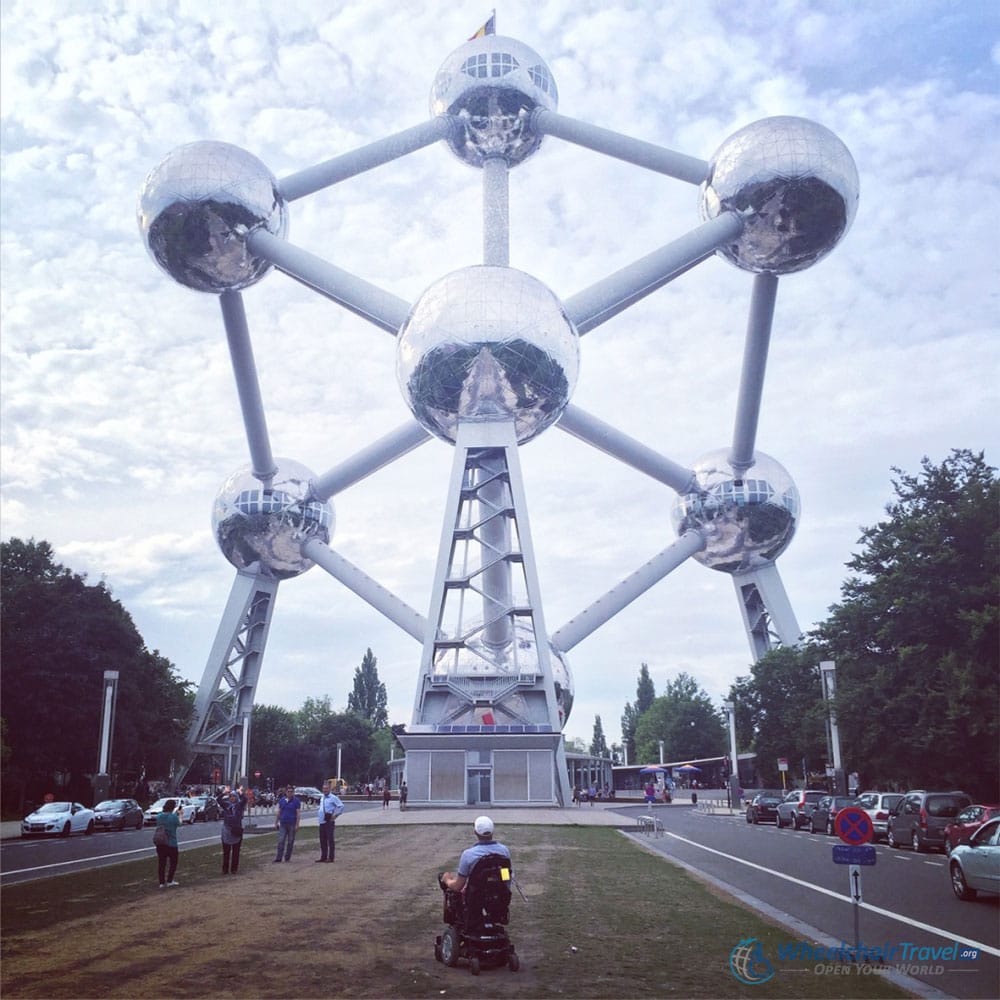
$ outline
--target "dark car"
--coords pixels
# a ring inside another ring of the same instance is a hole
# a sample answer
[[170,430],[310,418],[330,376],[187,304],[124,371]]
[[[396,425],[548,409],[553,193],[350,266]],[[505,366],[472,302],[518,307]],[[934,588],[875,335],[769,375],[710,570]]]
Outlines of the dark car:
[[752,798],[747,810],[746,817],[747,823],[777,822],[778,814],[778,806],[782,800],[782,794],[774,791],[763,791],[758,793]]
[[790,825],[795,829],[808,825],[812,812],[816,805],[825,794],[821,791],[796,790],[788,793],[778,807],[776,823],[779,828]]
[[123,830],[127,827],[141,829],[144,823],[143,810],[135,799],[113,799],[100,802],[95,808],[94,826],[96,830]]
[[949,824],[954,822],[960,812],[973,804],[971,797],[962,791],[929,792],[922,790],[914,790],[906,793],[889,816],[887,835],[889,845],[895,848],[910,846],[915,851],[921,852],[933,849],[944,850],[945,832]]
[[222,812],[221,808],[217,801],[214,797],[205,795],[196,795],[191,798],[191,802],[196,806],[195,820],[204,822],[217,820],[221,818]]
[[843,808],[857,806],[857,801],[854,797],[846,796],[835,796],[825,795],[819,800],[810,816],[810,829],[812,833],[823,832],[830,836],[834,835],[836,814]]
[[981,825],[989,820],[1000,817],[1000,805],[988,805],[974,804],[963,809],[945,829],[944,848],[945,853],[950,855],[953,849],[963,843],[968,843],[971,836]]

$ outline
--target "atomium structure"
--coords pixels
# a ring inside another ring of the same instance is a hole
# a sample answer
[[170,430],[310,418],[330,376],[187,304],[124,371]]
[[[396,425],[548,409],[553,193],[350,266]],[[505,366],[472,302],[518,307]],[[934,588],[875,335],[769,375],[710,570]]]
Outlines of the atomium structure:
[[[778,643],[796,644],[801,634],[775,565],[799,523],[800,501],[792,478],[755,440],[779,276],[809,268],[831,251],[849,229],[858,203],[858,177],[850,152],[834,134],[809,120],[780,116],[751,123],[725,140],[708,162],[559,114],[557,85],[541,56],[515,39],[490,34],[470,40],[445,59],[432,84],[428,121],[279,180],[254,155],[222,142],[197,142],[178,148],[150,173],[139,197],[139,224],[148,252],[166,273],[189,288],[219,296],[251,460],[222,485],[212,511],[218,545],[237,573],[196,697],[187,768],[203,755],[231,776],[245,771],[251,713],[278,585],[318,565],[412,637],[422,648],[411,724],[403,738],[411,803],[564,804],[570,799],[562,733],[575,690],[566,653],[689,558],[732,577],[754,660]],[[678,464],[572,404],[583,336],[714,254],[754,276],[731,442],[689,465]],[[398,384],[414,418],[320,475],[272,453],[241,292],[277,269],[395,337]],[[565,299],[535,278],[509,266],[508,187],[510,171],[540,152],[549,137],[576,144],[699,188],[701,223],[663,247]],[[290,203],[437,142],[482,174],[483,261],[436,278],[412,304],[290,243],[287,236]],[[517,448],[552,427],[568,433],[673,489],[675,541],[551,634],[544,617]],[[436,437],[455,449],[428,615],[411,608],[333,550],[333,496]]]

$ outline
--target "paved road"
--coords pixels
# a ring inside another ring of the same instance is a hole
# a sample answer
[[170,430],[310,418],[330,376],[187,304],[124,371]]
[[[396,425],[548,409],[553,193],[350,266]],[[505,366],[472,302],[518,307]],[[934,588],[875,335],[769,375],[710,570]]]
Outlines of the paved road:
[[[970,903],[957,900],[951,890],[945,856],[938,854],[916,854],[876,844],[877,865],[862,870],[862,903],[858,909],[860,942],[870,947],[894,946],[898,949],[890,962],[907,966],[908,974],[954,997],[1000,997],[1000,903],[993,897]],[[849,898],[848,867],[832,863],[832,848],[839,840],[819,834],[778,829],[772,824],[748,825],[743,816],[709,815],[694,809],[657,811],[664,824],[663,837],[637,836],[648,848],[675,859],[771,907],[785,922],[789,916],[828,935],[832,944],[854,946],[854,907]],[[928,957],[935,953],[914,950],[907,958],[902,945],[938,950],[956,942],[960,950],[976,948],[980,957],[972,961]],[[798,941],[802,935],[790,934],[789,942]],[[621,812],[635,814],[644,810],[630,809]]]

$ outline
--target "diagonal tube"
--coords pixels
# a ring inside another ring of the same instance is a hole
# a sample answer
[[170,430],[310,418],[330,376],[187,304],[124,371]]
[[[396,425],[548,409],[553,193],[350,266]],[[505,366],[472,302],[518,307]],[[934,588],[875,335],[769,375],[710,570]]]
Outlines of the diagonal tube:
[[568,404],[556,426],[564,431],[681,493],[689,492],[695,485],[694,471],[677,464],[575,405]]
[[581,335],[608,320],[713,254],[719,247],[735,238],[742,231],[743,221],[735,212],[725,212],[714,219],[565,300],[564,308]]
[[540,133],[554,136],[620,160],[697,185],[707,178],[709,162],[683,154],[554,112],[540,107],[532,115],[532,125]]
[[753,465],[755,444],[775,304],[778,279],[774,274],[763,273],[755,275],[748,321],[732,445],[729,461],[737,478]]
[[313,480],[310,486],[310,499],[325,501],[365,478],[374,472],[429,440],[431,436],[417,421],[411,420],[371,444],[337,466]]
[[245,311],[241,294],[235,291],[226,291],[220,294],[220,302],[237,390],[250,453],[253,475],[268,487],[277,469],[271,449],[255,361],[249,334]]
[[441,115],[422,123],[281,179],[278,183],[279,191],[287,201],[295,200],[413,152],[448,137],[454,127],[454,119],[446,115]]
[[673,543],[552,634],[551,645],[560,652],[567,652],[599,628],[647,590],[697,552],[704,546],[704,540],[697,530],[689,529]]
[[377,326],[395,335],[407,317],[410,307],[406,301],[262,229],[257,229],[247,239],[248,248],[256,255],[268,261],[280,270]]

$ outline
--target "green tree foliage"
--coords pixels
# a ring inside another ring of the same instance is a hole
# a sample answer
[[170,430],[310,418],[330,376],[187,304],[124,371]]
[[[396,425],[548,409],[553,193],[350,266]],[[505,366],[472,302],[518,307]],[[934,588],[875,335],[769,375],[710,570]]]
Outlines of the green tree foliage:
[[1000,486],[995,469],[986,464],[983,454],[956,449],[937,467],[925,457],[918,477],[894,468],[896,499],[886,506],[887,519],[862,531],[862,549],[847,565],[855,574],[842,586],[842,599],[816,633],[837,666],[838,722],[847,768],[858,770],[867,786],[959,787],[990,801],[1000,798],[998,711],[1000,707],[1000,517]]
[[387,695],[385,684],[378,679],[377,660],[370,647],[368,648],[359,667],[355,671],[353,691],[348,696],[348,710],[354,712],[362,718],[368,720],[376,730],[388,726]]
[[3,616],[0,629],[3,663],[3,707],[9,752],[3,766],[4,790],[8,801],[49,791],[57,774],[70,776],[67,792],[89,801],[89,779],[98,766],[103,671],[118,670],[119,682],[111,765],[120,780],[135,780],[141,775],[166,776],[172,759],[181,757],[193,700],[189,684],[179,679],[172,664],[156,652],[147,650],[128,613],[103,584],[89,585],[84,577],[55,562],[49,543],[13,539],[0,545]]
[[264,776],[271,779],[274,789],[288,783],[300,784],[296,771],[299,737],[296,713],[275,705],[254,705],[250,735],[250,762],[252,770],[260,770]]
[[596,715],[594,725],[592,740],[589,749],[590,754],[602,757],[608,757],[609,751],[604,733],[600,715]]
[[723,755],[725,751],[726,740],[723,722],[707,695],[688,674],[681,672],[675,680],[669,682],[663,695],[654,699],[649,708],[640,715],[636,727],[637,762],[654,762],[659,760],[659,741],[663,739],[665,760],[673,761]]
[[635,704],[626,703],[621,720],[623,743],[629,762],[636,762],[636,726],[641,715],[650,708],[655,698],[655,688],[649,673],[649,667],[644,661],[641,665],[637,684]]

